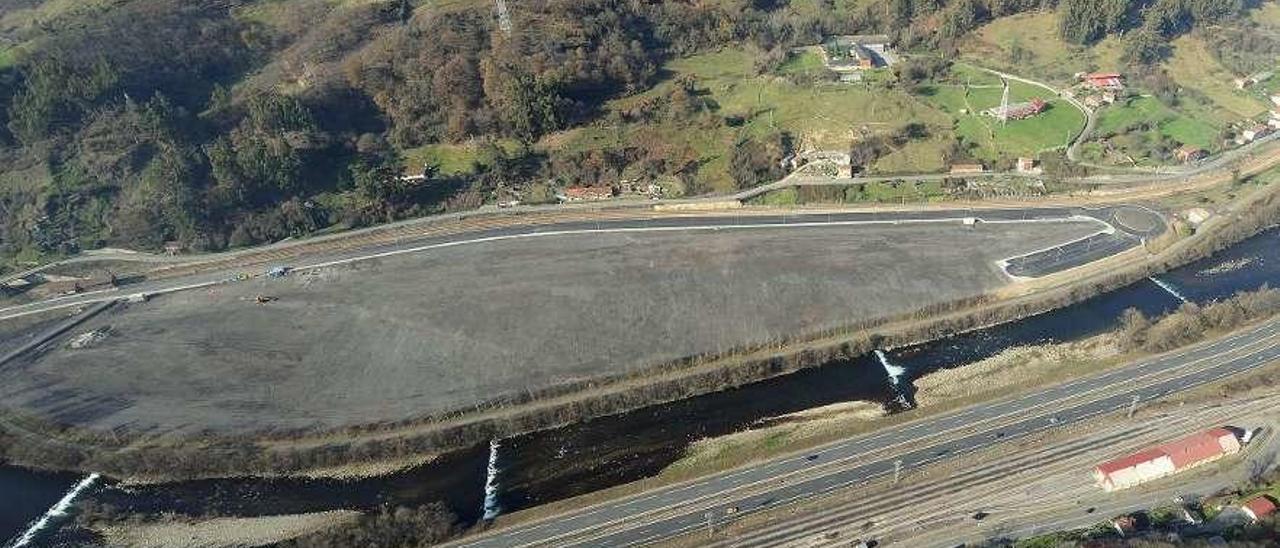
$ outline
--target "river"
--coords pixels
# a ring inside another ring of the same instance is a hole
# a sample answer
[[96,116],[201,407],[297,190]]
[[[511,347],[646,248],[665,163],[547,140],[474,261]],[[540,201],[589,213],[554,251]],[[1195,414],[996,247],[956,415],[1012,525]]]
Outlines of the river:
[[[373,509],[383,505],[411,505],[443,500],[467,524],[480,520],[486,512],[509,512],[649,477],[678,460],[694,441],[763,426],[776,417],[834,403],[863,400],[888,404],[899,394],[875,355],[833,363],[733,389],[584,422],[569,426],[500,440],[492,454],[489,442],[446,455],[428,464],[391,476],[355,481],[245,478],[197,481],[127,489],[107,480],[89,487],[80,496],[135,511],[252,516],[344,508]],[[1280,280],[1280,229],[1273,228],[1209,258],[1059,310],[918,345],[883,350],[886,361],[904,370],[901,381],[906,384],[934,370],[962,366],[1017,346],[1076,340],[1113,329],[1122,310],[1133,307],[1153,316],[1175,309],[1186,300],[1203,303]],[[79,475],[38,473],[0,465],[0,539],[18,537],[82,479]]]

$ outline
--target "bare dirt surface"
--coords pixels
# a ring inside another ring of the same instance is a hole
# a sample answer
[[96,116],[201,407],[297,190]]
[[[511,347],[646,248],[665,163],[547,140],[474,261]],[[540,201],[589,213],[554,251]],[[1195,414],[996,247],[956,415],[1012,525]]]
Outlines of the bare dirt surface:
[[[623,373],[672,359],[913,310],[928,304],[979,294],[1006,285],[996,260],[1083,237],[1097,230],[1096,222],[988,225],[969,230],[945,225],[776,228],[687,232],[589,234],[479,243],[331,268],[317,272],[189,291],[116,308],[73,329],[68,338],[98,330],[106,335],[76,350],[63,341],[33,359],[19,360],[0,370],[0,400],[8,406],[73,425],[157,433],[258,432],[275,429],[323,428],[410,418],[462,407],[503,394],[537,389],[571,380]],[[258,305],[258,294],[280,299]]]
[[0,357],[5,356],[40,336],[44,332],[67,320],[73,314],[66,312],[52,312],[44,314],[31,316],[0,322]]
[[218,518],[204,521],[188,522],[177,521],[104,526],[100,531],[109,546],[128,546],[136,548],[159,548],[181,546],[193,548],[236,547],[265,546],[314,532],[328,527],[344,525],[355,520],[360,514],[354,511],[333,511],[320,513],[244,518]]
[[919,406],[928,407],[979,395],[1005,391],[1039,383],[1055,376],[1077,376],[1091,371],[1094,367],[1120,354],[1110,333],[1072,342],[1018,347],[1010,348],[992,357],[952,369],[944,369],[924,375],[913,382],[916,388],[915,399]]

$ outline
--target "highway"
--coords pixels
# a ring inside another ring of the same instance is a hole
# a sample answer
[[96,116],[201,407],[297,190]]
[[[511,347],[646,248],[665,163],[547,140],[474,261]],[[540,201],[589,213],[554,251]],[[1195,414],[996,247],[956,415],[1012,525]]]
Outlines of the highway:
[[1225,338],[1033,392],[916,420],[903,426],[849,439],[805,452],[557,516],[548,520],[494,530],[453,544],[468,547],[553,545],[558,546],[627,546],[646,545],[733,520],[756,512],[818,496],[893,473],[896,461],[907,470],[1125,408],[1135,400],[1145,401],[1245,372],[1280,359],[1280,321],[1272,321]]
[[[772,214],[703,213],[696,215],[670,215],[628,219],[607,219],[599,221],[576,221],[528,226],[509,226],[435,236],[400,239],[340,252],[310,256],[305,262],[285,263],[297,272],[405,254],[426,252],[441,248],[520,238],[553,237],[572,234],[627,232],[738,230],[834,225],[844,226],[933,223],[962,224],[965,219],[973,218],[989,224],[1035,222],[1097,221],[1100,233],[1118,231],[1134,236],[1128,239],[1129,248],[1146,235],[1163,232],[1165,225],[1159,215],[1133,206],[1100,208],[951,209],[947,210]],[[209,287],[224,283],[234,283],[239,274],[261,275],[259,271],[223,267],[172,279],[146,281],[117,288],[56,297],[35,302],[0,308],[0,320],[85,306],[144,294],[150,296]],[[1043,275],[1100,258],[1074,246],[1066,250],[1065,259],[1035,262],[1022,258],[1028,265],[1018,273],[1023,276]],[[1116,221],[1116,212],[1121,210],[1152,218],[1151,226],[1141,230],[1129,228]]]

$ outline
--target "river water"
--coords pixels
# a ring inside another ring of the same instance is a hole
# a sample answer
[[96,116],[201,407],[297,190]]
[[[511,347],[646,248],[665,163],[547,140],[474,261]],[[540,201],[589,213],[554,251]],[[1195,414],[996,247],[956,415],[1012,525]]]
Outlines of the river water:
[[[645,478],[674,463],[697,440],[760,427],[781,416],[835,403],[863,400],[887,404],[898,395],[880,361],[873,354],[856,359],[834,361],[823,366],[729,390],[588,421],[566,427],[499,440],[490,471],[490,443],[446,455],[426,465],[386,477],[356,481],[241,478],[187,482],[126,489],[108,481],[85,490],[80,496],[138,512],[253,516],[345,508],[372,509],[382,506],[445,502],[466,524],[481,520],[485,510],[509,512]],[[1185,299],[1202,303],[1280,281],[1280,229],[1274,228],[1203,260],[1148,280],[1055,311],[922,344],[884,350],[885,360],[906,370],[901,379],[908,387],[912,380],[935,370],[962,366],[1012,347],[1075,340],[1113,329],[1122,310],[1135,307],[1151,317],[1178,308]],[[44,474],[0,465],[0,539],[17,538],[82,478],[71,474]]]

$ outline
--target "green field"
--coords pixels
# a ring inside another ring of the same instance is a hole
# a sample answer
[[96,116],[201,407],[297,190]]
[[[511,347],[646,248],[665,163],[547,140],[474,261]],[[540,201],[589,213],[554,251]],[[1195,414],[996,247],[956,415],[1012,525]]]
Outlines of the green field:
[[764,134],[779,129],[791,132],[799,143],[821,149],[844,149],[859,132],[891,129],[912,120],[929,125],[944,125],[948,122],[943,114],[902,92],[891,89],[876,89],[866,85],[825,84],[797,85],[771,75],[753,76],[752,55],[736,50],[725,50],[720,52],[673,61],[668,68],[676,73],[693,75],[710,93],[709,97],[718,104],[721,113],[745,115],[748,121],[743,130],[751,134]]
[[872,174],[901,174],[927,172],[939,172],[947,170],[949,166],[944,162],[944,152],[950,146],[953,134],[949,131],[937,133],[927,140],[911,142],[878,159],[868,172]]
[[[452,175],[473,173],[476,165],[491,165],[499,151],[478,143],[471,144],[434,144],[400,151],[407,173],[413,174],[420,173],[423,166],[429,163],[437,165],[441,174]],[[496,148],[512,154],[519,145],[515,141],[497,142]]]
[[769,192],[751,200],[756,205],[787,206],[802,204],[865,203],[915,203],[941,201],[946,195],[940,181],[909,182],[905,181],[888,181],[853,184],[845,186],[813,186],[789,187]]
[[1034,156],[1046,150],[1065,147],[1084,125],[1084,115],[1069,103],[1055,97],[1045,89],[1018,82],[1010,82],[1010,103],[1025,102],[1037,97],[1048,102],[1048,109],[1043,113],[1027,120],[1012,120],[1003,125],[994,118],[981,113],[985,110],[1000,106],[1003,90],[996,76],[975,71],[962,65],[956,65],[948,81],[923,88],[924,99],[955,118],[954,131],[974,157],[988,161],[993,161],[1003,156]]
[[1124,102],[1109,106],[1100,110],[1097,130],[1099,134],[1117,133],[1141,123],[1146,122],[1156,127],[1161,133],[1181,143],[1194,145],[1209,150],[1216,149],[1220,128],[1208,122],[1180,114],[1152,97],[1134,97]]
[[1198,119],[1229,123],[1256,116],[1266,112],[1268,104],[1262,99],[1249,92],[1236,89],[1233,83],[1235,76],[1212,57],[1201,40],[1188,35],[1173,41],[1173,56],[1163,64],[1170,76],[1181,86],[1197,91],[1209,99],[1210,103],[1199,105],[1192,103],[1191,107],[1197,112],[1190,113]]
[[[947,115],[927,103],[895,89],[872,84],[852,85],[833,83],[796,84],[781,76],[822,66],[820,59],[814,52],[794,56],[778,69],[778,74],[755,75],[753,53],[735,49],[724,50],[675,60],[663,67],[672,77],[640,95],[616,100],[607,108],[619,112],[647,99],[668,94],[676,78],[691,75],[718,117],[740,117],[744,122],[737,127],[693,123],[683,120],[579,128],[546,137],[537,145],[544,150],[575,151],[624,145],[694,151],[699,159],[698,178],[710,188],[723,191],[733,187],[728,172],[727,154],[735,139],[784,131],[791,133],[797,149],[846,150],[854,139],[866,135],[892,131],[910,121],[922,122],[935,131],[948,132],[953,122]],[[940,168],[936,146],[931,143],[911,143],[891,160],[894,171],[916,171]],[[924,165],[911,169],[903,169],[904,158],[921,158]],[[870,80],[887,77],[882,70]]]
[[810,50],[806,50],[799,52],[795,52],[789,55],[787,59],[776,71],[780,74],[802,74],[815,76],[827,72],[821,54]]
[[[1248,91],[1236,90],[1233,81],[1236,75],[1222,65],[1195,34],[1187,34],[1171,42],[1172,55],[1161,66],[1181,89],[1176,102],[1164,103],[1149,96],[1138,78],[1126,82],[1135,96],[1121,104],[1104,107],[1099,110],[1098,134],[1117,133],[1146,121],[1153,127],[1151,131],[1125,139],[1128,143],[1153,142],[1163,138],[1212,150],[1220,148],[1219,135],[1224,128],[1264,114],[1269,106],[1265,94],[1275,86],[1280,86],[1279,78]],[[1059,38],[1056,12],[1046,11],[999,18],[969,34],[961,45],[961,57],[974,63],[1049,82],[1066,87],[1075,85],[1074,73],[1096,71],[1126,71],[1120,60],[1120,46],[1118,38],[1110,37],[1088,47],[1069,44]],[[990,130],[974,121],[961,118],[956,132],[968,141],[977,143],[982,156],[990,154]],[[1280,5],[1267,3],[1254,11],[1251,18],[1264,29],[1280,29]],[[1040,143],[1063,140],[1061,128],[1071,122],[1060,109],[1051,109],[1045,123],[1058,126],[1044,129]],[[1036,141],[1035,135],[1000,135],[996,136],[1024,151]],[[937,102],[948,105],[953,113],[958,100],[956,90],[939,90]],[[985,91],[971,90],[970,102],[989,101]],[[1102,147],[1092,146],[1086,149],[1095,159]],[[1130,152],[1144,155],[1141,147]],[[1014,93],[1026,93],[1015,86]]]
[[[1011,89],[1014,102],[1038,98],[1049,100],[1050,108],[1040,116],[1002,126],[979,112],[998,105],[1001,97],[1000,79],[962,64],[954,67],[946,82],[927,88],[917,97],[898,89],[889,70],[870,71],[867,82],[853,85],[828,82],[797,84],[785,76],[822,70],[820,56],[810,51],[794,54],[772,74],[755,75],[752,52],[728,49],[671,61],[664,68],[672,78],[641,94],[611,102],[609,110],[624,111],[640,102],[667,94],[676,78],[691,76],[717,116],[740,118],[744,122],[736,127],[672,121],[594,126],[558,133],[537,144],[542,150],[577,151],[621,146],[664,147],[675,151],[692,150],[700,160],[699,179],[714,190],[729,190],[733,184],[728,174],[727,153],[735,139],[781,131],[790,132],[799,150],[846,150],[855,140],[896,130],[911,121],[925,124],[930,136],[890,149],[867,170],[872,173],[912,173],[945,171],[944,153],[958,137],[975,158],[988,162],[1038,154],[1045,150],[1063,147],[1083,126],[1083,115],[1071,105],[1036,87],[1015,82]],[[873,194],[861,200],[901,199],[901,195],[868,189]]]
[[961,46],[962,58],[979,64],[1022,76],[1059,84],[1071,84],[1075,73],[1119,69],[1121,64],[1119,60],[1120,46],[1116,38],[1109,38],[1089,47],[1068,44],[1059,37],[1057,15],[1050,10],[1016,15],[997,19],[969,34]]

